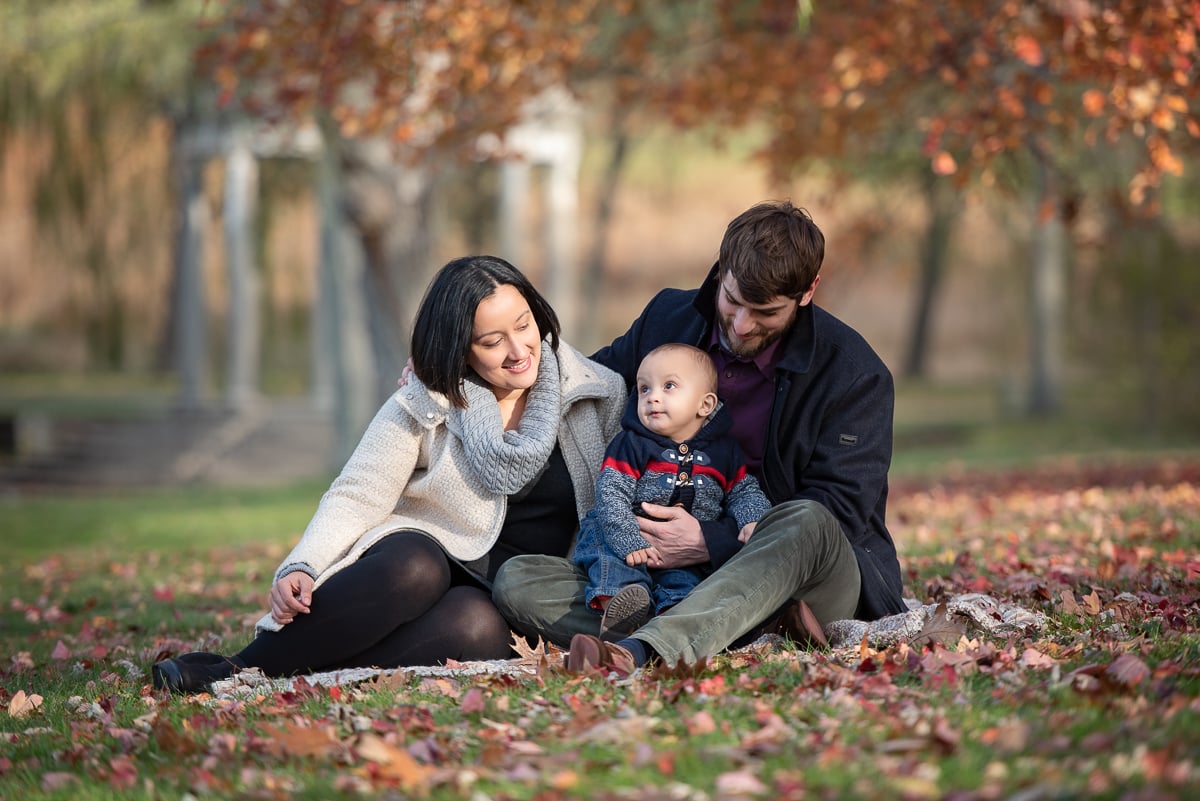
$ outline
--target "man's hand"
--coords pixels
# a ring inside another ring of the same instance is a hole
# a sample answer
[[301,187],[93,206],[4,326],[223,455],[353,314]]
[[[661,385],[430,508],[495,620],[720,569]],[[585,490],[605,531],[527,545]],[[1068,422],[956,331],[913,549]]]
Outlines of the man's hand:
[[654,547],[633,551],[626,556],[626,561],[628,566],[633,567],[650,564],[657,564],[662,562],[662,556]]
[[654,519],[636,516],[641,534],[657,553],[659,561],[649,561],[648,565],[655,568],[682,567],[706,563],[710,558],[699,522],[689,513],[682,508],[643,503],[642,510]]
[[297,614],[309,614],[314,581],[307,573],[297,571],[288,574],[276,581],[271,590],[269,600],[272,618],[281,625],[285,625],[293,620]]

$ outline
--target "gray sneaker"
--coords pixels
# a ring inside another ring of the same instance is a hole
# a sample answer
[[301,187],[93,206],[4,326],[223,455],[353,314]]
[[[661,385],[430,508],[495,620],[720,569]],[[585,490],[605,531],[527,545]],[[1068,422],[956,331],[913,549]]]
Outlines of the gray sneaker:
[[602,641],[613,642],[629,636],[649,620],[653,612],[653,605],[648,590],[640,584],[634,584],[622,588],[609,601],[601,619],[599,636]]

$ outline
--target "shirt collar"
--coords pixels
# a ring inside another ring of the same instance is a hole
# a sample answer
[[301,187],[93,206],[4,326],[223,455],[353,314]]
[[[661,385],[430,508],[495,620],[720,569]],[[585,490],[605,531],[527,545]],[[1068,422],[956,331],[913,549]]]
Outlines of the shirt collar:
[[753,363],[760,373],[769,379],[773,378],[775,368],[778,364],[782,357],[782,347],[787,335],[777,340],[751,359],[739,356],[729,351],[722,341],[719,325],[713,324],[709,340],[708,349],[711,354],[718,355],[727,362],[734,361],[745,363]]

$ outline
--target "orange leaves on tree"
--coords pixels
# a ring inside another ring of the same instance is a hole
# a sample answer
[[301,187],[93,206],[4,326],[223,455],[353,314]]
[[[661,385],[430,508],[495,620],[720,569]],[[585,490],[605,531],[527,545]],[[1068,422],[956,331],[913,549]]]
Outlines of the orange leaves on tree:
[[1013,38],[1013,51],[1017,58],[1029,66],[1036,67],[1041,66],[1045,60],[1041,45],[1031,34],[1022,33]]
[[1104,93],[1097,89],[1089,89],[1083,93],[1081,104],[1084,111],[1088,116],[1097,117],[1103,113],[1106,103],[1106,97]]
[[952,175],[958,171],[958,164],[951,154],[943,150],[935,154],[931,161],[931,166],[934,173],[944,176]]

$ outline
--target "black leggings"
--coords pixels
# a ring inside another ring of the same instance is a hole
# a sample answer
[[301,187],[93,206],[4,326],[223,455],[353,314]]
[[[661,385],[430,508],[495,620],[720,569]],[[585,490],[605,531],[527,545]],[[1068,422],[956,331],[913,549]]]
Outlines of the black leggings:
[[309,613],[298,615],[278,632],[263,632],[237,655],[246,665],[260,668],[268,677],[352,667],[390,667],[439,664],[451,659],[463,661],[510,658],[510,628],[493,603],[488,592],[450,561],[437,542],[414,531],[402,531],[386,536],[353,563],[340,570],[314,591]]

